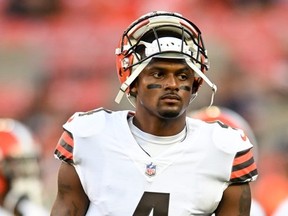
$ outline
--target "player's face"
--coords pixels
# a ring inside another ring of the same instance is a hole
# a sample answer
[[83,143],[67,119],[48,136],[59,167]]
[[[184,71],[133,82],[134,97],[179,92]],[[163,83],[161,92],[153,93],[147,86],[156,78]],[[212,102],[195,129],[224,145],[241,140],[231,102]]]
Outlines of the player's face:
[[194,71],[186,64],[185,60],[173,59],[162,59],[158,58],[152,60],[139,75],[135,85],[131,90],[136,93],[136,106],[137,110],[143,110],[149,114],[154,114],[161,118],[175,118],[184,113],[189,104],[192,92],[192,87],[194,79]]

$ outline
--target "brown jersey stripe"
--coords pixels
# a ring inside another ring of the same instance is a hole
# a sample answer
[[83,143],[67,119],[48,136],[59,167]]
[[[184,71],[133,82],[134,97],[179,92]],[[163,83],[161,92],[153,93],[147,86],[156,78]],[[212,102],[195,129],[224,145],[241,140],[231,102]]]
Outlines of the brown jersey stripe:
[[253,156],[252,150],[250,149],[245,151],[239,152],[237,153],[235,157],[233,162],[233,166],[243,163],[248,160],[252,158]]
[[55,152],[54,152],[55,154],[58,158],[63,160],[66,161],[72,160],[73,162],[73,148],[74,144],[72,136],[69,132],[65,131],[64,131],[58,142],[56,146]]
[[67,158],[63,155],[60,153],[62,152],[60,152],[56,149],[54,153],[55,156],[57,156],[57,158],[61,159],[61,160],[71,164],[73,164],[73,160],[69,158]]
[[74,146],[74,142],[73,139],[72,134],[67,131],[64,131],[62,134],[61,138],[60,136],[60,141],[61,139],[65,141],[65,143],[66,143],[73,147]]
[[258,172],[256,168],[255,170],[254,170],[249,173],[247,173],[247,174],[240,177],[238,177],[230,179],[230,182],[234,183],[238,183],[250,181],[254,178],[252,177],[256,177],[258,174]]
[[250,149],[240,152],[238,152],[235,157],[233,163],[232,171],[230,176],[230,180],[235,179],[233,180],[237,179],[243,181],[244,179],[244,182],[246,177],[251,178],[250,173],[256,172],[257,174],[257,169],[256,164],[253,157],[252,149]]
[[254,171],[255,170],[257,170],[257,168],[255,163],[252,163],[251,165],[239,170],[235,171],[232,172],[230,178],[230,179],[241,178],[241,177],[246,175]]
[[66,151],[72,154],[73,152],[73,146],[72,146],[69,144],[64,141],[66,140],[60,139],[59,141],[59,145],[66,150],[65,153]]
[[72,159],[73,157],[73,148],[66,143],[65,142],[64,140],[60,139],[60,140],[57,145],[55,150],[56,150],[64,157],[68,159]]
[[252,157],[248,160],[243,162],[243,163],[236,165],[235,165],[232,167],[232,171],[237,171],[245,168],[253,164],[254,162],[255,164],[254,158]]

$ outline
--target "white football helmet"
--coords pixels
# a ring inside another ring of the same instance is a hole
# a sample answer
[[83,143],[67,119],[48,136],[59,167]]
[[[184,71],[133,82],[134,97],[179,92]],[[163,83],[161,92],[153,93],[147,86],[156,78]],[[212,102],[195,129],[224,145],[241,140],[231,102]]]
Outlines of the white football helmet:
[[209,66],[207,54],[207,50],[205,49],[200,30],[196,25],[178,13],[156,11],[144,15],[130,25],[124,32],[120,41],[119,46],[116,50],[116,64],[118,76],[121,84],[120,90],[115,100],[119,104],[125,92],[132,105],[134,106],[133,97],[129,92],[129,88],[132,83],[151,60],[153,57],[162,58],[184,59],[188,65],[192,68],[195,73],[195,80],[192,87],[192,92],[195,97],[203,80],[213,89],[213,96],[217,89],[215,85],[209,80],[204,73],[208,70]]

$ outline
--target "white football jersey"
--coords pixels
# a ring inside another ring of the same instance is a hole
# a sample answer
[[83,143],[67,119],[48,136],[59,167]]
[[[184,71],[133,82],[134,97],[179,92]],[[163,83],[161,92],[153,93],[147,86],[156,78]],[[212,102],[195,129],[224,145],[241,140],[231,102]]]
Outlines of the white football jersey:
[[74,165],[84,189],[90,200],[90,206],[86,215],[101,216],[107,215],[112,216],[172,216],[211,215],[216,209],[227,186],[232,183],[252,181],[257,177],[257,171],[251,150],[252,145],[243,133],[220,123],[207,123],[187,117],[187,135],[184,141],[167,149],[155,157],[150,157],[136,142],[130,130],[127,120],[134,113],[130,111],[120,111],[114,112],[103,109],[98,109],[85,113],[76,113],[64,125],[65,131],[56,147],[55,156],[63,161]]

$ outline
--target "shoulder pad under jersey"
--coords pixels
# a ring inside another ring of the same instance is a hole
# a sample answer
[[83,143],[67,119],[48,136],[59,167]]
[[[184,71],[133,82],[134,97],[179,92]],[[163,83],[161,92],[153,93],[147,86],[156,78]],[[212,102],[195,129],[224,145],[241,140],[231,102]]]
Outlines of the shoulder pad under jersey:
[[84,112],[77,112],[73,114],[71,118],[63,125],[63,128],[71,133],[80,137],[86,137],[90,136],[94,134],[101,133],[101,132],[105,127],[107,122],[106,121],[107,115],[111,115],[112,111],[102,108],[98,108],[90,111]]
[[227,153],[232,154],[243,151],[249,149],[253,147],[249,139],[246,135],[243,130],[230,127],[226,125],[221,122],[217,122],[213,123],[214,128],[213,131],[212,138],[217,148],[218,148]]

